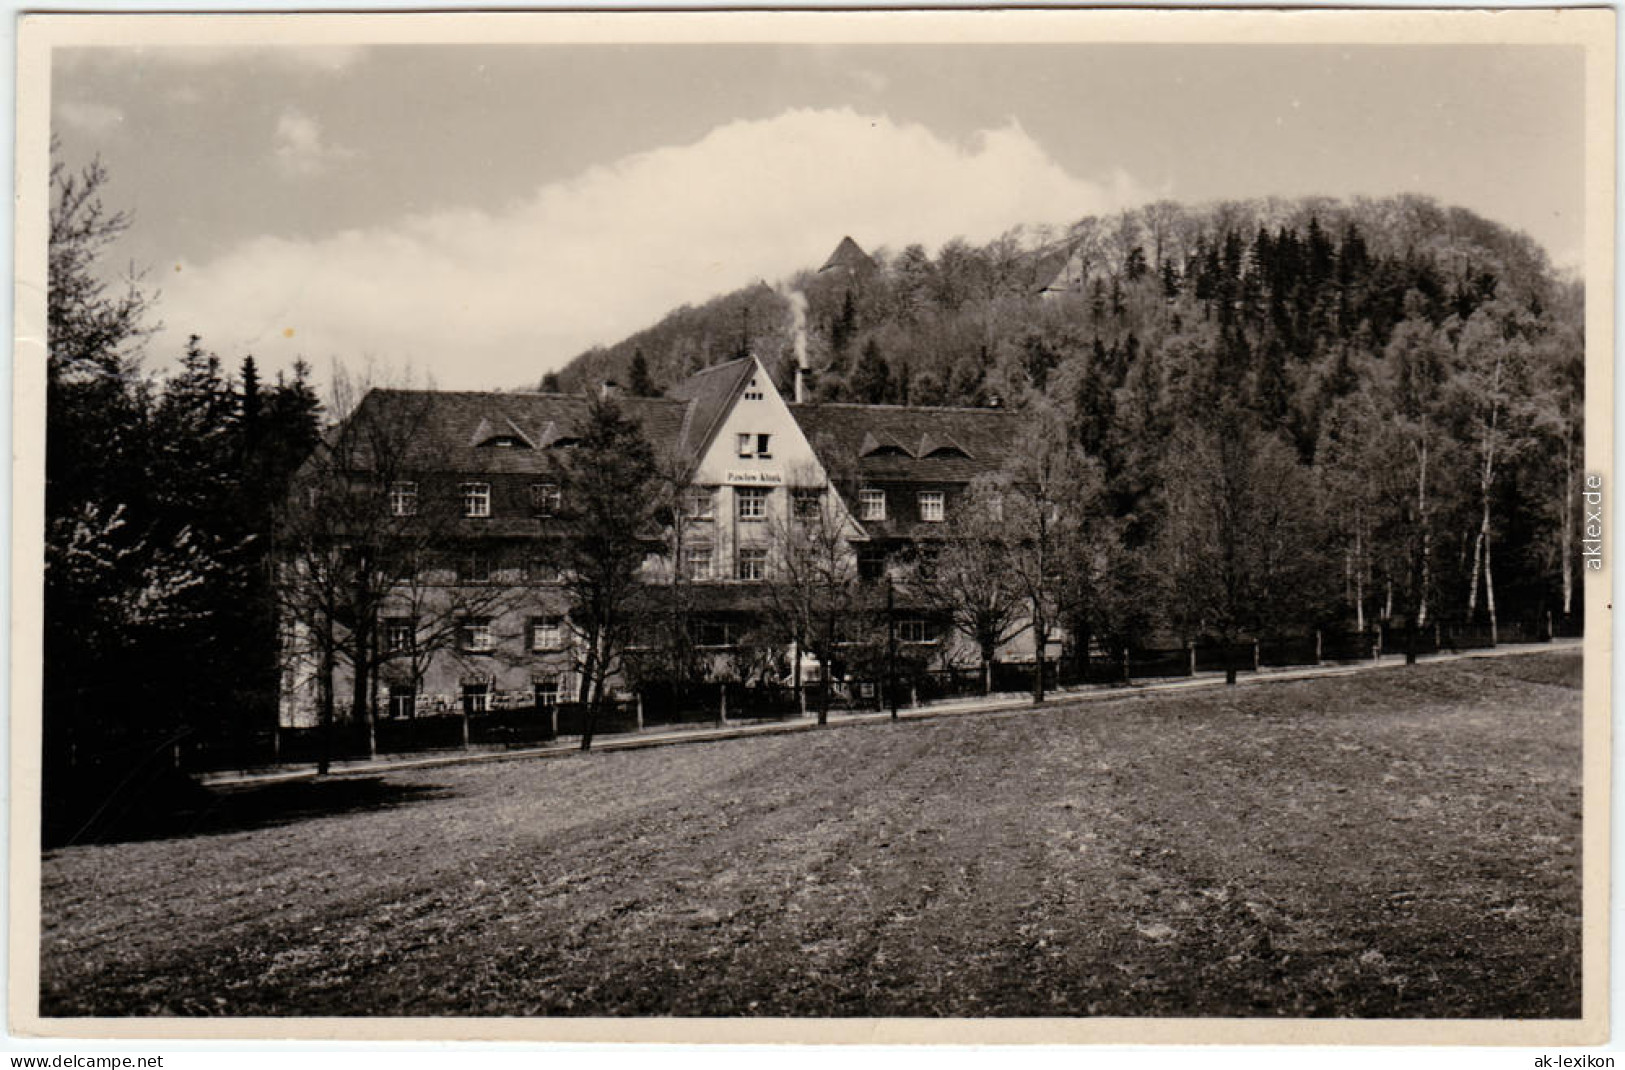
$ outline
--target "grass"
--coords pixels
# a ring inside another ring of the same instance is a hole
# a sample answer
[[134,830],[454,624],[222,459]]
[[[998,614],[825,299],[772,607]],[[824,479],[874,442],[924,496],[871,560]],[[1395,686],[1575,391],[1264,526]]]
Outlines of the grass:
[[42,1015],[900,1015],[1577,1017],[1580,997],[1580,657],[1553,653],[1426,665],[1320,680],[1115,700],[1078,706],[570,758],[405,771],[374,779],[219,792],[186,836],[56,850],[43,857]]

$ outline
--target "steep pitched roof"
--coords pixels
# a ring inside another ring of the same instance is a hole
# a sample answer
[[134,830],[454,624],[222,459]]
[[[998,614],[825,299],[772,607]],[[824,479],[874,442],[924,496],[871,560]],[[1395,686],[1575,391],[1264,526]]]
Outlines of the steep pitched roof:
[[831,271],[842,270],[849,274],[857,274],[875,270],[876,266],[872,258],[862,250],[850,236],[845,236],[819,270],[820,274]]
[[755,357],[744,357],[709,367],[673,385],[666,393],[666,399],[685,403],[689,408],[682,431],[681,446],[689,458],[698,459],[704,452],[724,418],[742,393],[751,376],[758,368]]
[[[563,440],[578,437],[587,420],[589,400],[581,395],[376,389],[368,393],[349,420],[352,427],[362,428],[347,440],[353,452],[348,463],[361,470],[376,467],[375,453],[383,449],[400,450],[395,463],[419,471],[513,473],[543,473],[550,467],[549,448]],[[640,426],[660,456],[677,456],[688,402],[626,397],[617,400],[624,413]],[[528,449],[501,449],[480,445],[493,439],[516,438],[533,446]]]
[[1034,263],[1034,274],[1033,291],[1039,294],[1057,294],[1077,290],[1083,285],[1082,265],[1078,258],[1078,250],[1074,247],[1066,247],[1040,255]]
[[1008,410],[844,404],[798,404],[788,406],[825,467],[836,472],[855,463],[864,479],[929,484],[967,483],[980,475],[997,471],[1008,459],[1019,430],[1019,415]]

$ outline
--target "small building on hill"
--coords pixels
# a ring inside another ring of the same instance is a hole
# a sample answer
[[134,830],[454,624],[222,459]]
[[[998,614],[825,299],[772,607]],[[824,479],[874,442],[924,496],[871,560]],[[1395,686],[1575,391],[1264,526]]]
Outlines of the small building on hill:
[[819,270],[819,275],[830,275],[851,278],[865,277],[877,270],[876,262],[849,236],[845,236]]

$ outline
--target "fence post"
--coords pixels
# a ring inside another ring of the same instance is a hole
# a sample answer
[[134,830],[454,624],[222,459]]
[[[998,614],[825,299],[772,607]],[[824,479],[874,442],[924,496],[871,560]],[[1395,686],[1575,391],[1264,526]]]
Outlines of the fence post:
[[727,700],[727,683],[722,683],[720,690],[719,719],[720,724],[725,725],[728,723]]
[[642,691],[639,688],[636,693],[636,728],[640,733],[644,727],[644,707]]
[[1256,638],[1252,641],[1253,655],[1253,672],[1259,672],[1261,662],[1260,653],[1260,641]]
[[1315,663],[1318,667],[1322,662],[1323,646],[1321,629],[1317,628],[1315,631]]
[[919,708],[920,704],[918,696],[918,688],[917,683],[911,683],[911,708]]
[[1436,619],[1434,627],[1434,640],[1435,646],[1434,653],[1438,653],[1442,649],[1442,645],[1440,635],[1440,624]]

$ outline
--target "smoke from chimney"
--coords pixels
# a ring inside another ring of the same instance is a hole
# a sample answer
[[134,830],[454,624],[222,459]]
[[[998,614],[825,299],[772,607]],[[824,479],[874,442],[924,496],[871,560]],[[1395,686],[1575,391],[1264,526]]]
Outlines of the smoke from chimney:
[[805,380],[808,372],[806,320],[807,316],[807,300],[804,294],[796,290],[783,290],[782,293],[790,304],[793,320],[793,335],[796,364],[794,376],[794,401],[799,404],[805,401]]

